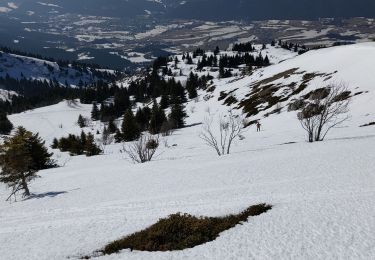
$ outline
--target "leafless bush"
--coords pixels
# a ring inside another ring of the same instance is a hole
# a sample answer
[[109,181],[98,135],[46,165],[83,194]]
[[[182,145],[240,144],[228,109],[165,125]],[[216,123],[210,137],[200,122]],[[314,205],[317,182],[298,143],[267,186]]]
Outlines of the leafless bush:
[[133,162],[138,163],[144,163],[152,160],[153,156],[154,156],[159,146],[159,136],[144,135],[140,135],[142,136],[136,141],[128,144],[124,144],[123,149]]
[[309,98],[306,102],[301,112],[298,113],[298,118],[303,128],[308,134],[308,142],[323,141],[326,136],[331,129],[341,124],[351,117],[347,114],[349,112],[350,96],[346,93],[350,93],[347,88],[347,86],[341,83],[342,84],[333,84],[329,85],[322,91],[315,91]]
[[166,137],[164,136],[169,136],[173,134],[173,132],[176,127],[176,123],[172,120],[168,120],[164,121],[161,127],[160,132],[162,135],[162,136]]
[[102,129],[102,134],[100,139],[100,143],[105,146],[112,144],[114,140],[114,138],[111,134],[107,127],[104,127],[103,131]]
[[215,150],[219,156],[225,155],[226,154],[230,154],[231,147],[235,139],[240,137],[244,130],[243,124],[243,120],[241,116],[236,116],[231,112],[225,117],[220,115],[219,122],[219,132],[217,137],[212,128],[213,121],[213,117],[211,116],[206,117],[203,123],[202,130],[200,134],[200,137],[207,145]]
[[100,144],[100,148],[105,154],[106,148],[106,147],[114,142],[114,137],[109,131],[107,127],[104,127],[104,129],[102,131],[101,137],[96,139],[98,140],[96,141]]

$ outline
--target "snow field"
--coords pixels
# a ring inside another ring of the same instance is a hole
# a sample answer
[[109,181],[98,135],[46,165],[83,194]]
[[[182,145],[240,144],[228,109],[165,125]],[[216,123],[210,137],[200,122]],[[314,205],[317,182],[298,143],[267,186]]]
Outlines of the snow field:
[[[238,88],[235,94],[241,100],[250,90],[250,84],[296,66],[301,70],[329,73],[336,71],[333,79],[347,81],[352,91],[369,91],[355,97],[351,105],[351,119],[340,127],[333,129],[325,142],[308,144],[294,112],[284,112],[261,119],[263,130],[258,134],[252,126],[243,134],[246,139],[236,142],[230,155],[219,158],[213,150],[205,145],[199,137],[201,125],[192,126],[177,131],[167,139],[167,147],[163,143],[154,161],[144,164],[132,164],[123,152],[121,144],[114,144],[107,147],[104,155],[88,158],[83,156],[71,157],[54,150],[56,157],[64,167],[42,171],[40,178],[31,183],[31,191],[38,196],[32,199],[10,204],[0,199],[0,245],[0,259],[60,259],[75,258],[89,254],[114,240],[147,227],[161,218],[177,212],[208,216],[218,216],[239,212],[252,204],[267,203],[274,205],[272,210],[221,234],[217,240],[188,250],[173,252],[155,253],[123,251],[119,254],[101,257],[97,259],[373,259],[375,255],[374,229],[375,223],[374,127],[358,127],[362,124],[374,121],[374,88],[371,68],[374,64],[375,44],[371,43],[322,50],[305,54],[270,67],[239,80],[229,79],[214,81],[216,88],[211,99],[203,101],[204,92],[200,92],[199,102],[191,101],[186,106],[188,125],[199,124],[208,113],[215,116],[215,123],[220,114],[226,114],[229,108],[217,101],[220,91],[229,91]],[[81,132],[76,123],[79,114],[88,117],[92,106],[63,102],[56,105],[10,116],[11,121],[41,135],[49,144],[53,138]],[[97,123],[85,130],[95,132],[103,127]],[[4,198],[8,192],[4,186],[0,186],[0,198]],[[306,91],[321,83],[321,78],[311,83]],[[284,81],[301,80],[297,74]]]

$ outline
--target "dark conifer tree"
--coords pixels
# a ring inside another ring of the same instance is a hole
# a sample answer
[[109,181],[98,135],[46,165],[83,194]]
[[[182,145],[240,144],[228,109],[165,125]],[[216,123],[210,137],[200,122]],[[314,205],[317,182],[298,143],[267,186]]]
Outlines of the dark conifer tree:
[[175,128],[181,128],[185,126],[185,121],[186,115],[187,117],[185,110],[184,112],[184,108],[183,104],[176,102],[178,103],[173,104],[171,110],[171,112],[169,116],[169,120]]
[[191,56],[188,54],[187,55],[186,61],[187,59],[186,64],[191,65],[193,64],[193,60]]
[[91,116],[92,120],[96,121],[100,119],[100,115],[98,107],[96,103],[93,103],[92,111],[91,112]]
[[265,66],[267,66],[271,63],[270,62],[267,54],[266,56],[263,63],[264,63]]
[[197,92],[197,88],[199,79],[198,80],[198,75],[194,75],[194,74],[195,73],[191,72],[188,79],[186,84],[186,88],[188,93],[189,98],[192,99],[196,98],[198,96]]
[[86,127],[86,123],[85,120],[81,114],[80,114],[77,121],[79,127],[82,128]]
[[[83,131],[81,131],[80,138],[80,142],[82,147],[86,144],[87,138],[87,136],[85,132]],[[83,148],[82,149],[83,151]]]
[[116,132],[118,129],[116,124],[115,123],[113,118],[111,118],[108,123],[108,130],[110,134],[112,134],[116,133]]
[[42,141],[38,134],[34,134],[28,131],[24,127],[19,127],[13,137],[5,139],[4,143],[0,145],[0,181],[12,188],[12,192],[11,195],[21,190],[24,190],[23,196],[29,196],[30,192],[27,184],[32,180],[37,177],[36,173],[40,170],[50,168],[55,166],[54,162],[51,158],[52,154],[48,152],[44,141]]
[[151,134],[156,134],[160,133],[161,128],[162,124],[166,121],[166,116],[164,110],[160,108],[155,100],[154,101],[150,121],[149,130]]
[[129,109],[125,112],[121,130],[122,130],[122,132],[123,140],[127,142],[136,140],[137,139],[138,139],[141,133],[140,128],[134,116],[133,112]]
[[122,115],[127,109],[131,108],[131,102],[128,93],[127,88],[124,88],[117,90],[114,96],[114,112],[116,117],[118,117]]
[[140,108],[139,108],[138,109],[135,116],[137,122],[141,130],[141,131],[145,131],[148,128],[149,118],[144,112],[144,109]]
[[102,151],[95,143],[94,137],[90,132],[87,136],[87,139],[84,148],[86,155],[86,156],[90,157],[91,156],[99,155]]
[[169,99],[168,95],[164,94],[161,97],[160,104],[160,108],[165,109],[169,107]]
[[13,124],[10,122],[5,113],[0,113],[0,135],[8,135],[11,131],[13,128]]
[[214,55],[219,55],[220,54],[220,50],[219,46],[217,46],[214,51]]
[[57,138],[54,138],[51,146],[52,149],[58,149],[59,147],[59,142]]

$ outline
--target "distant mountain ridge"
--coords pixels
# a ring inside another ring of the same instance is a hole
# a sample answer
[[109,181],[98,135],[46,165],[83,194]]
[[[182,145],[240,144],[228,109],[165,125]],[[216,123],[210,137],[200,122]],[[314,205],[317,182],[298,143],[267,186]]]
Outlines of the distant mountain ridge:
[[283,1],[275,0],[210,0],[187,0],[184,4],[176,5],[170,10],[168,15],[178,18],[187,18],[216,20],[233,19],[267,20],[268,19],[279,19],[308,20],[328,17],[333,18],[358,17],[375,17],[375,1],[369,0],[317,0],[313,1],[309,0],[287,0]]
[[96,15],[116,17],[133,17],[138,15],[155,14],[160,15],[165,18],[177,18],[211,20],[217,20],[246,19],[255,20],[278,19],[315,19],[325,17],[375,17],[375,1],[369,0],[287,0],[283,1],[275,0],[190,0],[183,1],[179,0],[80,0],[79,4],[74,0],[66,0],[62,1],[54,0],[47,0],[38,2],[30,0],[15,0],[9,6],[9,3],[0,4],[0,7],[9,9],[8,11],[27,13],[25,12],[43,12],[55,9],[60,12],[65,12],[76,13],[88,15]]

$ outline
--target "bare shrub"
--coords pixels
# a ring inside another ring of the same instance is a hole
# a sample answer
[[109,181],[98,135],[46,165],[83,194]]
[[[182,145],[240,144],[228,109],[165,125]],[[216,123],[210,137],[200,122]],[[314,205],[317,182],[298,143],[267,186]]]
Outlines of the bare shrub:
[[141,137],[136,141],[131,143],[125,144],[124,144],[123,148],[124,152],[128,155],[131,160],[136,163],[143,163],[151,161],[159,147],[159,136],[145,135],[141,135]]
[[172,135],[174,130],[176,127],[176,123],[172,120],[168,120],[164,121],[161,127],[160,132],[162,135],[163,136],[168,136]]
[[114,140],[114,138],[111,134],[108,128],[106,127],[104,127],[100,140],[100,143],[105,146],[112,144]]
[[304,100],[302,99],[297,99],[299,100],[295,100],[291,102],[288,106],[288,112],[295,111],[302,109],[306,104]]
[[319,141],[323,141],[326,136],[331,129],[341,124],[351,117],[347,114],[349,111],[350,97],[348,94],[347,86],[341,83],[342,84],[334,84],[328,85],[322,92],[322,89],[317,89],[320,91],[313,91],[304,105],[301,112],[298,113],[298,118],[303,128],[307,133],[309,142]]
[[210,147],[214,149],[220,157],[221,156],[226,154],[230,154],[231,147],[234,140],[240,137],[244,130],[243,124],[243,120],[241,116],[236,116],[231,112],[226,116],[220,116],[219,121],[219,132],[217,137],[212,128],[213,121],[213,117],[211,116],[206,117],[203,124],[202,130],[200,134],[200,138]]

